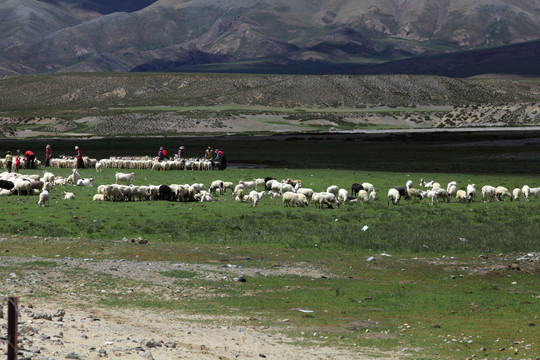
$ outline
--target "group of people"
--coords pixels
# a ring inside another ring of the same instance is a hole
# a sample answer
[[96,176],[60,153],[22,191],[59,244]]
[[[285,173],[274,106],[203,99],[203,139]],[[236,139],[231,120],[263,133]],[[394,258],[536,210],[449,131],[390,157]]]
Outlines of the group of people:
[[[35,153],[30,150],[25,151],[22,155],[20,150],[17,150],[14,166],[13,165],[13,157],[12,152],[8,150],[5,158],[6,166],[8,172],[12,172],[12,168],[17,173],[19,171],[21,164],[23,154],[25,158],[25,169],[33,169],[36,167],[35,164],[36,157]],[[76,168],[84,168],[84,163],[81,150],[80,150],[79,146],[75,146],[76,154]],[[49,167],[53,152],[50,144],[47,144],[45,152],[45,167]]]
[[[204,159],[216,161],[219,163],[219,169],[223,171],[226,167],[226,158],[224,153],[222,150],[216,149],[213,152],[212,147],[208,146],[204,153]],[[170,159],[165,148],[161,146],[158,152],[158,160],[161,161]],[[184,146],[180,146],[177,155],[179,159],[184,158]],[[214,156],[215,153],[215,158]]]

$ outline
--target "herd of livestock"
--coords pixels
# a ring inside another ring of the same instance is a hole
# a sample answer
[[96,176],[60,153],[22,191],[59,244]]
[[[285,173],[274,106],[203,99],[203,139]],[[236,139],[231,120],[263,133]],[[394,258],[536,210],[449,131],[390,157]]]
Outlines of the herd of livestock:
[[[253,206],[257,206],[263,197],[280,198],[284,207],[305,207],[311,204],[319,208],[333,208],[349,202],[360,202],[365,203],[377,200],[377,194],[373,185],[367,182],[351,184],[350,190],[333,185],[319,191],[302,186],[301,180],[285,179],[279,180],[269,177],[247,181],[241,180],[236,184],[230,181],[216,180],[207,185],[201,183],[187,184],[133,185],[134,172],[117,172],[114,183],[97,186],[97,193],[93,196],[93,201],[147,201],[160,200],[186,202],[209,202],[217,200],[218,196],[230,192],[236,201],[249,203]],[[28,175],[4,172],[0,174],[0,195],[39,195],[38,205],[45,206],[49,200],[49,192],[56,186],[94,186],[93,178],[82,178],[76,168],[68,177],[55,176],[49,168],[41,175]],[[468,184],[466,189],[459,189],[455,181],[449,182],[445,188],[435,181],[426,182],[421,178],[418,188],[413,187],[412,180],[407,181],[405,186],[397,186],[389,189],[386,198],[388,204],[398,205],[401,200],[415,199],[424,200],[431,204],[438,202],[449,202],[453,199],[458,202],[473,202],[477,197],[476,184]],[[537,196],[540,191],[540,187],[529,187],[528,185],[510,190],[506,187],[485,185],[478,192],[484,202],[524,199],[526,201]],[[93,164],[97,172],[103,167],[112,167],[126,169],[155,169],[154,159],[129,158],[100,159]],[[181,169],[186,169],[188,165],[193,170],[208,170],[204,161],[195,162],[184,159],[160,162],[168,164],[166,169],[172,169],[172,163],[181,164]],[[64,198],[68,200],[76,198],[73,192],[63,191]]]

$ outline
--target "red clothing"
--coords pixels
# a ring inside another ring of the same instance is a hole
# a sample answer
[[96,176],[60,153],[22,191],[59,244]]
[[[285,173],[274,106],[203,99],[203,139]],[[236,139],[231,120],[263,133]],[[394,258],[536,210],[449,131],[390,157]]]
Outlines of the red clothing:
[[77,149],[76,154],[76,158],[78,159],[82,159],[82,154],[80,149]]
[[46,151],[46,156],[47,158],[51,158],[52,156],[52,150],[51,148],[47,148]]
[[27,150],[24,155],[25,155],[26,159],[27,158],[30,156],[35,155],[32,151],[28,150]]

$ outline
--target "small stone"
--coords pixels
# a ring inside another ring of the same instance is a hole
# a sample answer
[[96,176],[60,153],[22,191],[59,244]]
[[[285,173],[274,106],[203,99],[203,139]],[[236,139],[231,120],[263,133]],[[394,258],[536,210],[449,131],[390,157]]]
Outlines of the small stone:
[[65,356],[66,359],[79,359],[79,355],[77,353],[73,352],[68,352]]

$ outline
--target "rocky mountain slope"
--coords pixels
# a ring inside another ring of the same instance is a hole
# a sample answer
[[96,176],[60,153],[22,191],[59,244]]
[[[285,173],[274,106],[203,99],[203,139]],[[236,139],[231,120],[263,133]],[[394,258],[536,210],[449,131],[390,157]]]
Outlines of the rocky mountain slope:
[[119,1],[105,2],[101,0],[52,0],[42,1],[20,0],[0,0],[0,74],[14,74],[65,71],[181,71],[205,64],[212,64],[211,71],[263,72],[302,72],[301,68],[312,73],[345,72],[354,64],[375,64],[406,58],[523,43],[540,39],[540,1],[502,0],[460,1],[440,0],[368,0],[364,1],[338,0],[308,2],[301,0],[229,0],[223,1],[207,0],[191,1],[155,0]]

